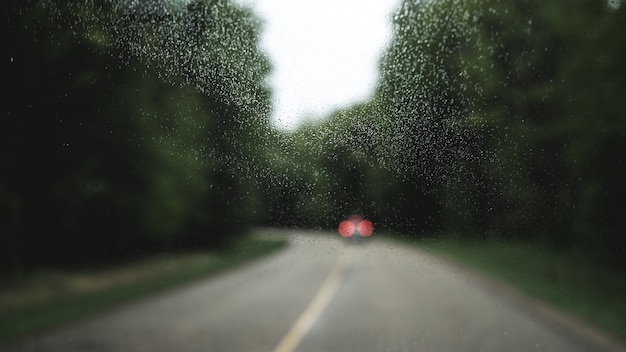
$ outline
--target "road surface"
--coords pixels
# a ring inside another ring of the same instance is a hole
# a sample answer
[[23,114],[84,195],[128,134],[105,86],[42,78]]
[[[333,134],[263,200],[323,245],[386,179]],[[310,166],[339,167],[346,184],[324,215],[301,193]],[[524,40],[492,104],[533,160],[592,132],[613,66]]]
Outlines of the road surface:
[[270,351],[276,352],[305,351],[603,351],[608,350],[595,341],[557,324],[489,286],[473,274],[413,248],[406,248],[399,244],[374,238],[366,244],[351,245],[337,236],[321,233],[294,234],[287,235],[291,244],[279,253],[199,282],[48,332],[0,347],[7,351]]

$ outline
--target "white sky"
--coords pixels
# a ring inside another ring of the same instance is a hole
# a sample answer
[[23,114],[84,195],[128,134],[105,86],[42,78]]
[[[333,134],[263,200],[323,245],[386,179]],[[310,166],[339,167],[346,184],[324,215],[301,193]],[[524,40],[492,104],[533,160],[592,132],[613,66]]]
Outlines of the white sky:
[[307,118],[317,118],[325,116],[332,111],[366,99],[370,96],[377,82],[379,58],[391,37],[390,17],[398,4],[398,0],[237,0],[241,3],[252,7],[265,23],[261,45],[274,64],[270,80],[274,96],[273,122],[278,128],[292,129]]

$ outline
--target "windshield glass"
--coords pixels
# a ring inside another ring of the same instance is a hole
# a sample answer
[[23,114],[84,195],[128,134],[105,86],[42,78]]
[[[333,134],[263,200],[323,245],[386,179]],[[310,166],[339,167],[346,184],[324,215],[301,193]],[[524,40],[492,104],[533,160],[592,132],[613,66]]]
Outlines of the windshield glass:
[[561,351],[620,350],[626,341],[625,211],[626,89],[626,8],[622,1],[436,0],[343,1],[213,0],[9,0],[1,5],[5,49],[2,56],[3,95],[0,129],[0,350],[240,350],[299,351],[530,350]]

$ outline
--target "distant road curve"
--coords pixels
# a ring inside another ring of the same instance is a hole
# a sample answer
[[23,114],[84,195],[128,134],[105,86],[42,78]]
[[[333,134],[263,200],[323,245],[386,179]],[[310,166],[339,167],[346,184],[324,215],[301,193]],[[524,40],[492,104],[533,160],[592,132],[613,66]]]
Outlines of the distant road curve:
[[494,288],[493,282],[440,260],[429,254],[375,237],[367,243],[352,246],[336,234],[292,231],[281,235],[289,238],[290,246],[276,254],[184,287],[66,326],[0,347],[4,351],[270,351],[279,352],[302,351],[485,351],[624,351],[622,347],[582,327],[564,322],[561,314],[556,318],[509,289]]

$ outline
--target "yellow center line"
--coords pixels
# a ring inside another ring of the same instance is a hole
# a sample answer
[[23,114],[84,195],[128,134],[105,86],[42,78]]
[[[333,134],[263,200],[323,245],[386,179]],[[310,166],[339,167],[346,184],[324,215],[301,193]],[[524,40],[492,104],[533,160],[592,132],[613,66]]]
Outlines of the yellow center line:
[[349,260],[349,253],[344,252],[338,259],[330,273],[313,299],[305,310],[296,321],[286,335],[282,339],[273,352],[292,352],[297,346],[309,330],[333,297],[341,283],[344,269]]

